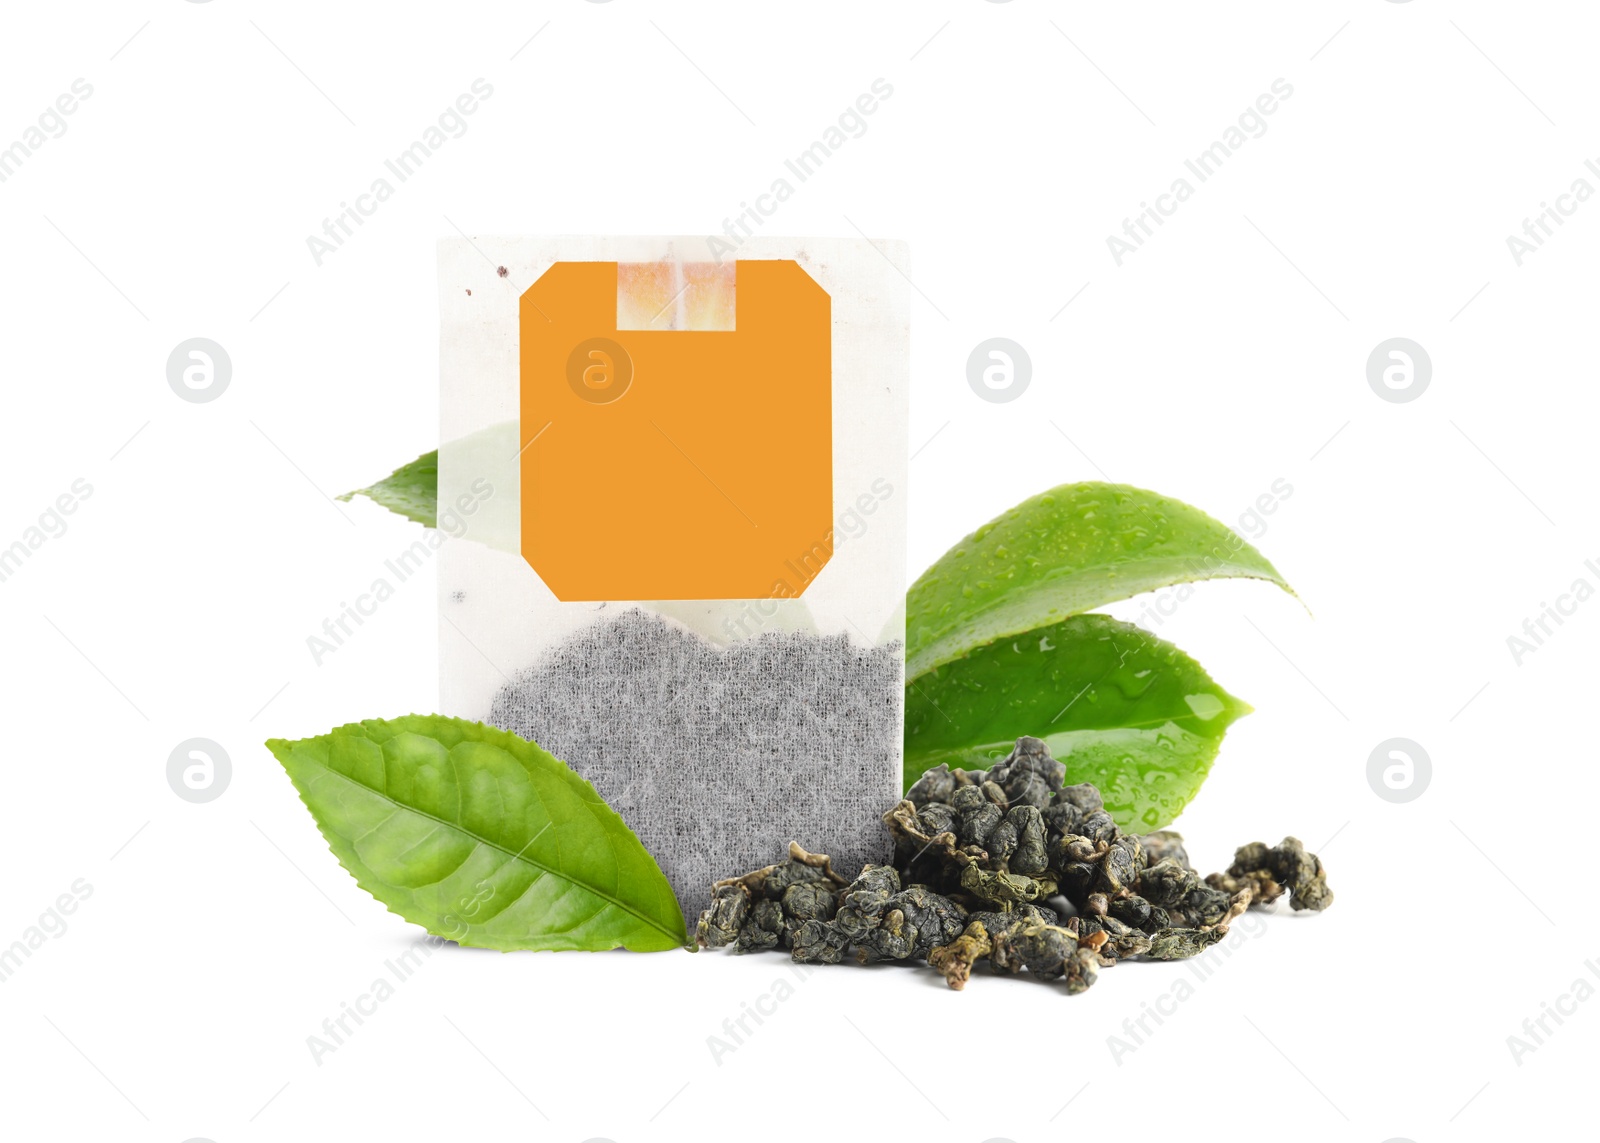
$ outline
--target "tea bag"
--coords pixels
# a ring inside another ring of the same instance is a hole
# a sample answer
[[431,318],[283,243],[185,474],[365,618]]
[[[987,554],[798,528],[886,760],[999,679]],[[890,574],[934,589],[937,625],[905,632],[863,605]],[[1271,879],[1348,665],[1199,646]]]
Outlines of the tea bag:
[[659,861],[691,919],[704,907],[708,885],[726,869],[751,867],[803,837],[847,867],[889,857],[880,815],[901,788],[908,309],[904,247],[843,240],[751,239],[720,263],[710,239],[474,239],[441,242],[441,515],[455,502],[473,508],[439,556],[441,711],[493,723],[536,741],[590,780]]

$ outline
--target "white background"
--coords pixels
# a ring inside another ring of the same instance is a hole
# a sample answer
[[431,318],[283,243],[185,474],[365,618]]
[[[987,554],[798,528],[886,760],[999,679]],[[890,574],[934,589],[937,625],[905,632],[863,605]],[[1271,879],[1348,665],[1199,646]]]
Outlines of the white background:
[[[492,4],[419,6],[169,2],[10,6],[0,82],[0,142],[17,138],[79,76],[94,94],[0,189],[7,411],[0,541],[13,541],[80,477],[94,492],[0,589],[6,680],[0,941],[17,939],[80,877],[93,893],[0,987],[0,1101],[10,1137],[185,1139],[855,1137],[875,1130],[931,1140],[1028,1139],[1170,1128],[1193,1138],[1479,1139],[1521,1136],[1589,1094],[1600,1004],[1587,1000],[1519,1063],[1506,1042],[1600,958],[1592,895],[1594,637],[1600,603],[1587,602],[1519,666],[1505,642],[1600,557],[1591,513],[1594,269],[1600,206],[1589,202],[1519,268],[1504,241],[1600,157],[1594,15],[1587,5],[1458,3],[1153,4],[1120,13],[1064,3]],[[434,705],[433,585],[410,582],[319,668],[305,641],[418,533],[370,504],[329,500],[436,444],[436,238],[450,233],[680,233],[716,230],[880,76],[895,94],[767,224],[777,232],[909,239],[915,280],[910,571],[1025,494],[1101,474],[1180,497],[1231,523],[1280,477],[1293,486],[1257,540],[1310,606],[1260,584],[1207,584],[1160,628],[1258,710],[1236,728],[1183,827],[1198,864],[1220,866],[1239,842],[1293,833],[1324,854],[1339,901],[1322,916],[1273,915],[1128,1055],[1107,1041],[1192,974],[1188,965],[1119,965],[1080,998],[1028,979],[979,978],[961,995],[911,969],[818,970],[731,1054],[714,1061],[706,1040],[789,971],[780,956],[437,953],[319,1067],[306,1042],[417,936],[341,872],[261,740]],[[468,125],[319,268],[304,242],[480,76],[495,90]],[[1117,267],[1105,241],[1281,76],[1294,96],[1139,252]],[[193,736],[214,738],[233,758],[232,784],[212,803],[185,803],[166,785],[167,754]],[[987,404],[966,385],[967,354],[993,335],[1027,347],[1034,380],[1019,401]],[[167,387],[167,354],[194,335],[226,346],[234,378],[219,400],[189,404]],[[1435,375],[1417,401],[1381,401],[1364,376],[1369,351],[1394,335],[1426,346]],[[1380,799],[1365,777],[1372,748],[1402,735],[1432,756],[1432,785],[1406,805]]]

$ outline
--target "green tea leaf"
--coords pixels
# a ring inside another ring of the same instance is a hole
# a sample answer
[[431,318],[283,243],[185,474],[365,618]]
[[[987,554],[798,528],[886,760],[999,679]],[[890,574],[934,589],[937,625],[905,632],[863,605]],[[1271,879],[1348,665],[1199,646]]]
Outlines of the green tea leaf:
[[1185,652],[1137,627],[1103,615],[1089,613],[988,644],[913,681],[906,690],[905,779],[907,787],[926,770],[942,762],[968,769],[985,769],[1008,753],[1019,735],[1043,738],[1067,768],[1067,783],[1094,782],[1114,819],[1125,829],[1147,832],[1169,824],[1201,787],[1229,725],[1251,709],[1221,688]]
[[364,495],[393,512],[428,527],[436,526],[437,506],[438,451],[434,450],[406,464],[372,486],[345,493],[336,499],[349,502],[355,495]]
[[914,679],[989,642],[1039,627],[1140,593],[1175,584],[1217,577],[1248,577],[1268,580],[1291,590],[1276,570],[1258,551],[1229,528],[1189,505],[1129,486],[1094,482],[1062,485],[1019,504],[959,542],[920,577],[907,594],[907,679]]
[[442,716],[410,716],[345,725],[321,736],[295,741],[271,740],[266,745],[284,766],[334,854],[362,887],[404,919],[460,944],[498,949],[660,951],[687,944],[685,922],[668,881],[640,842],[586,781],[539,746],[489,726]]

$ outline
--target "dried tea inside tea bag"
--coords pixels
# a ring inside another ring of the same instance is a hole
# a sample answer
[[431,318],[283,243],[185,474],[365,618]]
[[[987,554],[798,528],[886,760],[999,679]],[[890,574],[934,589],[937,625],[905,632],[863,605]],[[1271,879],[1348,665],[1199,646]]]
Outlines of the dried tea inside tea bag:
[[495,695],[487,722],[542,744],[589,780],[657,858],[691,920],[706,904],[706,886],[728,869],[752,868],[796,838],[807,838],[848,868],[888,860],[891,840],[881,827],[882,805],[894,799],[901,744],[898,724],[883,714],[896,709],[903,684],[899,645],[857,647],[844,635],[772,631],[721,648],[661,616],[631,608],[589,624],[548,650]]

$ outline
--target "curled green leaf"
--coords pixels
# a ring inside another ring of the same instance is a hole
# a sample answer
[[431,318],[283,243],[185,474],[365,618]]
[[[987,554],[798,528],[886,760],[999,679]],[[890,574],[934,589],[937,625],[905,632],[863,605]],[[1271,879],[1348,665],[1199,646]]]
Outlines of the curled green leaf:
[[362,888],[403,918],[458,944],[508,950],[662,950],[687,945],[685,922],[667,878],[631,831],[581,776],[532,742],[482,724],[441,716],[410,716],[345,725],[321,736],[294,741],[271,740],[266,745],[285,768],[334,854]]
[[936,668],[907,685],[904,777],[907,786],[938,763],[981,770],[1007,755],[1019,735],[1040,737],[1067,767],[1067,783],[1093,782],[1100,790],[1108,810],[1122,828],[1146,833],[1173,821],[1205,780],[1228,726],[1251,709],[1222,688],[1187,653],[1135,626],[1100,614],[1078,616],[980,647],[961,659]]
[[415,459],[369,487],[350,491],[336,498],[341,501],[351,501],[355,495],[365,495],[384,508],[428,527],[436,527],[437,507],[438,452],[434,450]]
[[914,679],[987,643],[1037,628],[1121,599],[1174,584],[1219,577],[1247,577],[1267,580],[1291,590],[1275,568],[1250,544],[1220,522],[1187,504],[1125,485],[1091,482],[1063,485],[1026,500],[972,533],[935,562],[912,586],[907,599],[907,679]]

